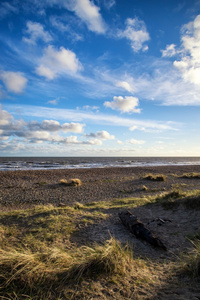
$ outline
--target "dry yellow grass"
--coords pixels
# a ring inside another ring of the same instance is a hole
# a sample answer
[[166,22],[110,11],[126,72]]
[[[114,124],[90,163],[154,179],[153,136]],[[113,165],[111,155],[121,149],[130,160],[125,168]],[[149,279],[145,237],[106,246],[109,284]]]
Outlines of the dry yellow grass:
[[82,184],[81,180],[77,178],[75,178],[71,179],[69,182],[65,179],[61,179],[60,181],[60,184],[68,186],[78,186],[82,185]]

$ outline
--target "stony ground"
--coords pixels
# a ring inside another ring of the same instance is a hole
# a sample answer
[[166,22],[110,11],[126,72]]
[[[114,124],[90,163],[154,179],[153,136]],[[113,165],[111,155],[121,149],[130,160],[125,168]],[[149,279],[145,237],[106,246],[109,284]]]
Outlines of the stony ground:
[[[31,171],[0,171],[0,205],[2,209],[9,208],[29,207],[38,204],[49,204],[57,205],[61,202],[67,205],[70,205],[76,202],[85,203],[96,201],[105,201],[116,198],[139,197],[148,195],[143,188],[144,184],[149,190],[150,194],[156,193],[172,189],[175,185],[179,185],[184,189],[200,189],[200,179],[195,179],[191,180],[178,177],[173,175],[181,176],[183,173],[194,172],[200,172],[200,166],[180,166],[178,167],[167,167],[129,168],[121,168],[69,170],[53,170]],[[167,174],[167,180],[163,182],[155,182],[142,179],[147,173],[158,174]],[[61,185],[59,181],[63,178],[69,180],[72,178],[80,178],[83,184],[75,188]]]

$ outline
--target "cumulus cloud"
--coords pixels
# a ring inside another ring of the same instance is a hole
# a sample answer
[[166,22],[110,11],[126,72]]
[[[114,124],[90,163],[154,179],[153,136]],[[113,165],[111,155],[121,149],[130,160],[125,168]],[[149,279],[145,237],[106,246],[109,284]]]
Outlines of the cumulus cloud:
[[98,139],[93,138],[95,139],[91,139],[87,141],[87,144],[92,145],[102,145],[102,143],[103,145],[102,140]]
[[43,120],[41,123],[34,121],[27,123],[27,127],[32,131],[35,130],[55,132],[56,131],[62,131],[66,133],[66,132],[81,133],[83,132],[83,127],[84,129],[85,124],[76,123],[72,122],[73,123],[67,123],[61,124],[57,121],[53,120]]
[[128,82],[124,81],[118,81],[116,84],[117,87],[120,87],[131,93],[132,91],[133,93],[134,89]]
[[13,118],[13,116],[9,113],[7,111],[3,110],[1,104],[0,105],[0,126],[8,125],[11,121]]
[[130,143],[136,145],[141,145],[145,143],[145,141],[141,140],[137,140],[132,138],[131,140],[130,138]]
[[5,71],[1,71],[0,74],[0,80],[2,80],[8,91],[15,93],[21,93],[24,89],[25,88],[27,83],[27,79],[24,77],[22,73],[18,72]]
[[170,57],[174,56],[177,52],[175,48],[177,46],[174,44],[170,44],[172,45],[167,45],[166,49],[165,50],[161,50],[162,54],[162,57]]
[[83,132],[83,127],[86,125],[78,123],[73,123],[73,122],[71,123],[65,123],[62,125],[62,129],[64,132],[68,132],[81,133]]
[[95,138],[105,140],[110,140],[115,139],[115,136],[110,134],[111,133],[106,132],[108,131],[102,130],[104,131],[99,131],[95,133],[92,133],[85,135],[90,138]]
[[102,34],[106,32],[106,26],[100,13],[100,8],[93,3],[92,1],[86,0],[75,0],[71,1],[67,1],[63,2],[65,7],[69,10],[73,11],[87,26],[89,30],[90,30],[97,33]]
[[83,127],[84,129],[85,124],[75,123],[74,122],[61,124],[55,120],[44,120],[41,122],[34,121],[28,122],[23,121],[25,120],[15,120],[11,114],[4,110],[0,107],[0,132],[1,140],[6,139],[10,137],[15,137],[24,139],[24,142],[39,143],[45,141],[55,143],[82,143],[77,141],[77,137],[65,137],[59,132],[66,133],[70,132],[79,134],[83,132]]
[[108,107],[114,110],[118,110],[122,112],[133,113],[139,113],[142,111],[138,108],[137,107],[139,103],[139,99],[135,97],[129,96],[125,96],[125,98],[124,98],[121,96],[114,96],[113,99],[113,101],[111,102],[108,101],[104,102],[104,106]]
[[124,31],[120,30],[118,33],[118,37],[121,38],[125,38],[129,40],[131,44],[131,46],[134,52],[139,52],[140,50],[145,51],[149,50],[148,49],[148,45],[147,47],[146,42],[150,40],[150,37],[148,32],[147,31],[144,21],[140,20],[137,17],[132,19],[130,18],[129,17],[126,21],[126,27]]
[[76,56],[76,54],[72,51],[61,46],[59,50],[56,50],[53,46],[49,45],[44,51],[44,54],[41,59],[41,64],[36,69],[36,73],[41,76],[45,77],[50,80],[55,78],[58,75],[63,73],[67,73],[69,75],[74,75],[83,68],[81,64]]
[[46,31],[44,29],[43,25],[40,24],[40,23],[28,21],[26,24],[27,28],[25,32],[30,37],[23,37],[23,41],[24,41],[30,44],[36,44],[37,40],[41,40],[47,43],[48,41],[49,43],[52,39],[52,36]]
[[193,21],[183,26],[182,31],[182,35],[181,39],[182,43],[181,48],[182,46],[181,53],[181,59],[179,60],[174,61],[174,65],[181,73],[184,80],[196,85],[200,86],[200,15],[198,15]]

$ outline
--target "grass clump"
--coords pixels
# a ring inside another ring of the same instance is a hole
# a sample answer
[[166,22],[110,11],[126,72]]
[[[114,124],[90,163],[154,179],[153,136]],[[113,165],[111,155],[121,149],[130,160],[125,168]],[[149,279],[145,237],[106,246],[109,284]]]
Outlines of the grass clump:
[[146,174],[143,179],[147,180],[156,181],[166,181],[166,176],[162,174]]
[[78,186],[82,185],[82,184],[81,180],[77,178],[74,178],[70,180],[72,181],[69,182],[65,179],[61,179],[60,182],[60,184],[68,186]]
[[200,276],[200,240],[195,240],[197,241],[193,242],[194,247],[192,251],[186,254],[181,256],[181,270],[184,275],[188,275],[194,278],[196,278]]
[[97,245],[93,248],[84,246],[80,248],[76,254],[75,260],[71,266],[68,271],[67,277],[74,278],[77,283],[83,276],[92,278],[97,277],[101,275],[124,275],[127,270],[132,263],[133,265],[133,255],[131,250],[129,246],[122,247],[119,241],[111,237],[111,239],[105,242],[104,245]]
[[183,178],[194,179],[200,179],[200,173],[192,172],[188,173],[185,173],[181,176],[179,176]]
[[68,185],[69,184],[67,180],[65,179],[61,179],[60,182],[61,185]]
[[154,200],[155,202],[160,203],[163,207],[168,209],[173,208],[179,205],[179,202],[178,204],[177,200],[182,198],[185,197],[186,193],[181,190],[183,189],[178,188],[174,188],[174,189],[168,192],[165,192],[161,194],[156,196]]

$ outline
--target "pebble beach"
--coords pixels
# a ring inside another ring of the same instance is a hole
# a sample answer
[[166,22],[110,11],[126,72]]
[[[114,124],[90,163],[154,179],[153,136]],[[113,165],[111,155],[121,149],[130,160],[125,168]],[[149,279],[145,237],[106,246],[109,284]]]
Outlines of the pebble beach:
[[[147,194],[143,187],[145,186],[152,192],[156,193],[169,190],[177,185],[181,185],[183,189],[200,189],[200,179],[189,179],[180,177],[185,173],[196,172],[200,172],[200,165],[193,165],[191,166],[168,166],[146,167],[125,167],[81,169],[40,170],[12,171],[0,171],[0,206],[2,210],[32,207],[36,205],[44,205],[51,204],[56,206],[61,204],[68,205],[72,205],[77,202],[82,203],[87,203],[97,201],[104,201],[118,198],[131,197],[141,197]],[[162,182],[147,181],[143,178],[147,173],[158,174],[162,174],[166,176],[166,180]],[[60,184],[61,179],[71,180],[73,178],[78,178],[82,181],[82,186],[65,186]]]

